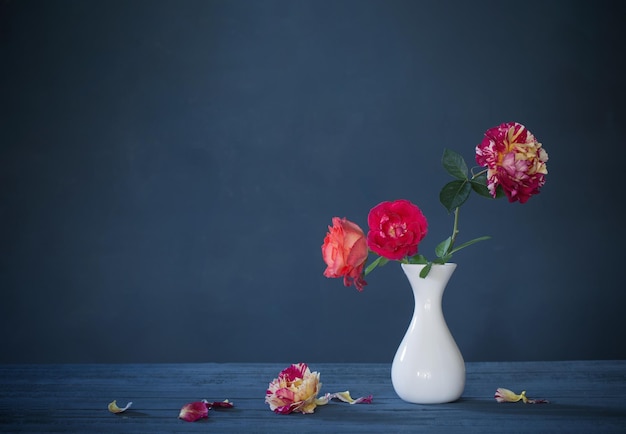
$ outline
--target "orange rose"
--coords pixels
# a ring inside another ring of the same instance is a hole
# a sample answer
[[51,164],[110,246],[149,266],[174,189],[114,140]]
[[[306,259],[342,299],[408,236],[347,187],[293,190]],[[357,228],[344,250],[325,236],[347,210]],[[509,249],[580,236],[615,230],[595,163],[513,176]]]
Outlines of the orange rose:
[[366,238],[364,233],[359,226],[345,218],[341,219],[337,217],[332,217],[333,227],[329,226],[329,231],[326,236],[322,248],[322,255],[327,267],[324,272],[324,276],[332,278],[344,277],[344,286],[350,286],[353,282],[357,290],[362,291],[363,287],[367,284],[363,278],[363,270],[368,254],[368,250]]

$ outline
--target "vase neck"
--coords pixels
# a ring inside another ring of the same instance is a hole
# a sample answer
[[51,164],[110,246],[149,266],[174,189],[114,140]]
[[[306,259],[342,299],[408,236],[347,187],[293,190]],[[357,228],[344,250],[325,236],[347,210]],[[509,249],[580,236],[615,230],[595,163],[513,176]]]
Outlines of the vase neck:
[[402,267],[408,279],[414,294],[416,308],[420,307],[426,310],[441,310],[441,303],[444,292],[448,282],[456,268],[456,264],[445,264],[441,265],[437,264],[433,265],[428,275],[424,279],[419,275],[424,266],[420,264],[402,264]]
[[401,264],[403,270],[412,286],[414,285],[439,286],[445,287],[455,270],[457,265],[453,263],[447,263],[445,264],[433,264],[431,270],[425,278],[420,277],[420,273],[425,266],[422,264]]

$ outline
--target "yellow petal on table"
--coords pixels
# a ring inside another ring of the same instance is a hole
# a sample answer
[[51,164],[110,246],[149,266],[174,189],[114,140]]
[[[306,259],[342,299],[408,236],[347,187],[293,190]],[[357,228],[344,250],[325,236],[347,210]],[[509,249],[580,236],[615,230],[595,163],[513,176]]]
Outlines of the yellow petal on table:
[[108,410],[112,413],[121,413],[127,410],[132,404],[132,402],[128,402],[128,403],[125,407],[121,408],[117,406],[116,401],[117,400],[115,400],[108,404]]
[[353,399],[350,395],[350,391],[346,391],[342,392],[334,393],[334,397],[344,402],[346,402],[352,404],[356,403],[357,400]]
[[508,389],[504,388],[498,388],[494,396],[497,402],[501,403],[504,402],[517,402],[521,400],[524,403],[535,404],[548,403],[548,401],[544,399],[531,399],[526,396],[526,391],[522,391],[519,395]]
[[334,398],[350,404],[371,403],[372,401],[372,395],[355,399],[352,398],[349,391],[343,391],[345,392],[329,393],[325,394],[322,398],[317,398],[316,402],[317,405],[323,405],[327,404],[330,400]]
[[510,390],[505,388],[498,388],[495,393],[494,398],[499,402],[517,402],[522,399],[525,394],[525,391],[520,394],[516,394]]

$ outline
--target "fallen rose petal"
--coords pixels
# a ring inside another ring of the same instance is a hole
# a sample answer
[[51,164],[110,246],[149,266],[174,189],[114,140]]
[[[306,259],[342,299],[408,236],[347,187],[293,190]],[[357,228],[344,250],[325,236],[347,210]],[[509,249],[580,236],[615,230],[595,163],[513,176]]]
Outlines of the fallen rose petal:
[[542,399],[531,399],[526,396],[526,391],[522,391],[519,395],[508,389],[504,388],[498,388],[495,393],[494,397],[498,403],[507,402],[517,402],[521,400],[522,402],[532,404],[537,404],[548,403],[549,401]]
[[522,395],[518,395],[511,391],[511,390],[503,388],[498,388],[494,396],[497,402],[501,403],[502,402],[516,402],[522,399]]
[[331,394],[329,393],[325,394],[322,398],[320,398],[315,402],[319,405],[324,405],[328,403],[331,399],[335,398],[347,403],[352,404],[358,404],[363,403],[368,404],[372,403],[373,397],[372,395],[355,399],[352,398],[349,391],[344,391]]
[[221,402],[217,401],[206,404],[209,409],[216,408],[233,408],[234,404],[227,399]]
[[124,412],[125,411],[132,405],[132,402],[128,402],[126,406],[122,408],[118,407],[116,403],[116,400],[115,400],[108,404],[108,409],[111,413],[115,413],[115,414]]
[[534,399],[526,398],[524,395],[523,401],[524,403],[533,404],[540,404],[549,403],[549,401],[545,399]]
[[370,395],[366,397],[360,397],[356,399],[353,399],[350,395],[349,391],[344,391],[346,392],[341,392],[333,394],[333,397],[345,402],[352,404],[366,403],[368,404],[372,403],[373,398],[372,395]]
[[182,407],[178,417],[186,421],[190,422],[194,422],[200,419],[204,418],[208,418],[208,407],[206,401],[199,401],[195,402],[189,403]]

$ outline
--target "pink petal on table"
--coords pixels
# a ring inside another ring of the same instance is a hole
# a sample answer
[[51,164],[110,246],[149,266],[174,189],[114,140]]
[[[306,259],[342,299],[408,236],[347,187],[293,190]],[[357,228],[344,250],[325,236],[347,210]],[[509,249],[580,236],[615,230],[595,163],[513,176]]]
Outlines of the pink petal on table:
[[190,422],[194,422],[200,419],[204,418],[208,418],[208,409],[207,402],[203,401],[198,401],[196,402],[188,403],[182,407],[178,417],[186,421]]
[[214,408],[233,408],[234,404],[227,399],[226,400],[219,402],[221,401],[217,401],[210,403],[206,404],[209,409]]

